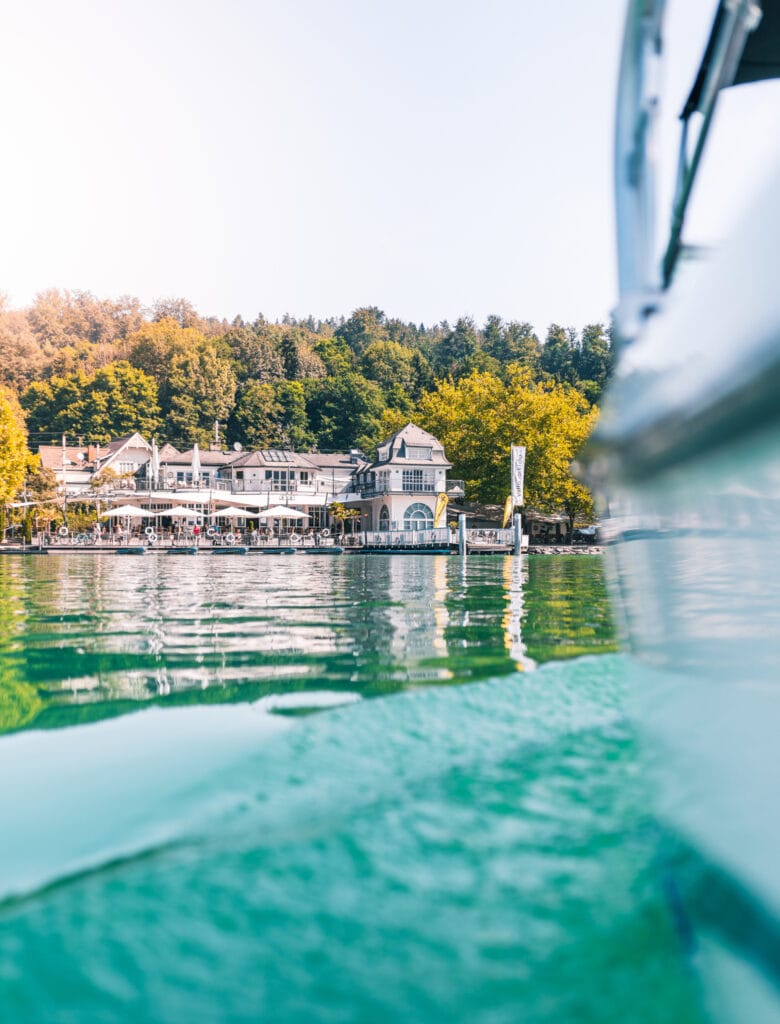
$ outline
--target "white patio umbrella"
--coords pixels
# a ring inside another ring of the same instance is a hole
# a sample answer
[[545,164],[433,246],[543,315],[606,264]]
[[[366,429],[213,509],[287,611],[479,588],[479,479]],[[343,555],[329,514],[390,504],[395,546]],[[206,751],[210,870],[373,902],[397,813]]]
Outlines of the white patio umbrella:
[[171,508],[158,511],[154,515],[161,517],[167,516],[177,518],[203,518],[204,514],[197,510],[180,505]]
[[201,472],[201,463],[198,443],[193,444],[191,463],[192,481],[194,485],[200,482]]
[[151,482],[154,487],[158,487],[160,469],[159,452],[155,439],[152,442],[152,449],[149,467],[149,474]]
[[311,519],[309,515],[299,510],[279,505],[281,506],[273,506],[269,508],[261,508],[257,514],[261,518],[284,518],[298,520],[306,520]]
[[132,518],[150,518],[154,517],[155,513],[137,506],[127,504],[110,509],[101,514],[101,518],[117,517]]
[[231,518],[234,517],[258,518],[259,513],[253,512],[247,509],[234,506],[229,506],[225,508],[216,510],[210,514],[210,518],[225,517]]

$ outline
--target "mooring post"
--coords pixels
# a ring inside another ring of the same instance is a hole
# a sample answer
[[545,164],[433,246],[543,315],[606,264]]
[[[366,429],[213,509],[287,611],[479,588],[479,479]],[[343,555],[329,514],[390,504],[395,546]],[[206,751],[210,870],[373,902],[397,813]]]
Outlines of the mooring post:
[[459,546],[459,555],[467,555],[467,532],[466,534],[467,518],[462,514],[459,518],[458,530]]
[[513,518],[514,536],[514,555],[521,555],[522,541],[522,517],[520,513],[515,513]]

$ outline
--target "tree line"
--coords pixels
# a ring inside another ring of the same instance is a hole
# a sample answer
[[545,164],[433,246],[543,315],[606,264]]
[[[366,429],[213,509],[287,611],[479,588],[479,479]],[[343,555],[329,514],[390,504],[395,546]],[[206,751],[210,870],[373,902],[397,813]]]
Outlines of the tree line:
[[481,327],[468,317],[429,326],[389,318],[377,307],[361,307],[348,316],[324,320],[288,317],[272,323],[260,315],[252,322],[202,317],[186,299],[161,300],[148,310],[134,297],[103,301],[88,293],[51,290],[40,293],[30,307],[17,311],[0,302],[0,380],[22,407],[31,447],[57,441],[62,434],[98,443],[136,431],[181,446],[211,441],[215,422],[220,422],[223,440],[253,448],[344,450],[357,446],[369,454],[392,427],[413,419],[442,438],[456,473],[469,480],[475,497],[497,500],[496,488],[480,468],[492,462],[461,453],[460,433],[433,409],[437,402],[455,407],[447,415],[472,414],[478,388],[494,403],[480,420],[471,419],[472,445],[489,434],[487,422],[506,421],[507,435],[522,443],[524,408],[513,411],[512,394],[557,395],[557,419],[545,413],[551,442],[568,420],[589,422],[613,367],[610,329],[599,323],[579,331],[552,323],[542,340],[530,324],[490,315]]

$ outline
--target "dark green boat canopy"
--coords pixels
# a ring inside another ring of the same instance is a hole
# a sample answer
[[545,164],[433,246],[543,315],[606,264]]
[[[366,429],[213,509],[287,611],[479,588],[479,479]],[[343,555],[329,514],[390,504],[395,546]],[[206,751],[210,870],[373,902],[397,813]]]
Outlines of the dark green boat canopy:
[[[725,82],[722,87],[743,84],[780,77],[780,0],[762,0],[756,6],[761,9],[761,19],[757,26],[749,35],[730,82]],[[714,62],[727,21],[727,8],[732,11],[734,4],[721,0],[714,20],[713,26],[697,77],[681,115],[685,120],[695,111],[702,112],[701,103],[705,85]]]

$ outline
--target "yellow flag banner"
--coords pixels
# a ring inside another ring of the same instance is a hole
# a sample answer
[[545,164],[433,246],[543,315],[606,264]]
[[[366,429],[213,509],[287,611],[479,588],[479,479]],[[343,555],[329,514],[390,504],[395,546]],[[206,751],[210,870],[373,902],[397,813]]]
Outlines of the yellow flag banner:
[[504,509],[503,524],[503,528],[507,528],[510,522],[515,505],[512,494],[506,500]]
[[438,528],[442,526],[448,503],[448,496],[443,492],[438,495],[435,509],[433,527]]

